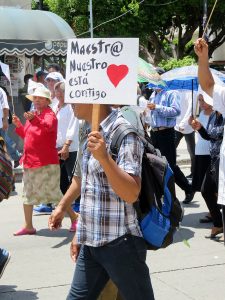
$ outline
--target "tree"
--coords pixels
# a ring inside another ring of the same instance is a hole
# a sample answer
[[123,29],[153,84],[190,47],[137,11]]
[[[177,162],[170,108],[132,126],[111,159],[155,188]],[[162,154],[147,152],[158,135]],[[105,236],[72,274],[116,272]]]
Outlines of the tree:
[[[102,26],[97,27],[94,31],[94,36],[99,37],[140,37],[140,52],[143,57],[156,64],[163,59],[166,60],[170,58],[181,59],[188,55],[193,55],[193,34],[199,29],[200,37],[202,33],[203,0],[146,0],[142,2],[139,0],[93,0],[93,6],[94,26],[104,23]],[[85,37],[90,36],[89,29],[89,15],[88,8],[89,0],[44,0],[44,4],[53,12],[59,15],[67,21],[74,30],[77,36]],[[225,1],[218,2],[210,23],[209,32],[209,54],[211,55],[215,49],[225,41],[225,20],[224,16],[225,10]],[[208,12],[210,12],[213,6],[215,0],[208,0]],[[114,18],[115,20],[111,22],[106,22]],[[116,18],[124,13],[120,19]]]

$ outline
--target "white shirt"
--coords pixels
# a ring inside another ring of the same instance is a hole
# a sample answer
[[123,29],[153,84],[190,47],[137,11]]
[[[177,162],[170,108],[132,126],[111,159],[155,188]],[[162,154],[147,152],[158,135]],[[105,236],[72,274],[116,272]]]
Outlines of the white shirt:
[[7,108],[8,110],[9,108],[6,92],[5,94],[5,92],[1,87],[0,89],[0,128],[4,127],[3,126],[2,120],[3,116],[3,109]]
[[[223,205],[225,205],[225,130],[224,132],[223,141],[220,150],[220,157],[219,176],[219,184],[218,195],[218,199],[217,203]],[[225,88],[220,86],[220,85],[215,84],[214,86],[213,95],[213,109],[219,112],[225,117]]]
[[57,135],[57,139],[56,144],[57,148],[61,148],[67,140],[71,140],[72,142],[69,148],[69,152],[73,152],[78,150],[79,138],[79,121],[74,115],[73,109],[72,108],[70,104],[66,104],[58,110],[58,104],[52,107],[53,110],[56,114],[58,121]]
[[[190,91],[182,91],[184,90],[180,91],[180,97],[181,99],[180,103],[180,107],[181,113],[180,114],[176,119],[175,131],[179,131],[183,134],[189,134],[193,132],[194,130],[188,122],[190,117],[192,114],[192,109],[194,110],[193,113],[194,114],[195,114],[197,98],[197,94],[198,93],[194,92],[193,99],[193,109],[192,106],[192,92]],[[183,129],[182,131],[179,129]]]
[[[195,155],[210,155],[209,146],[209,141],[206,140],[202,138],[200,134],[197,131],[196,134],[196,140],[195,151]],[[206,128],[209,118],[209,115],[205,115],[204,112],[205,111],[201,111],[199,116],[198,119],[200,123],[201,123],[204,128]]]

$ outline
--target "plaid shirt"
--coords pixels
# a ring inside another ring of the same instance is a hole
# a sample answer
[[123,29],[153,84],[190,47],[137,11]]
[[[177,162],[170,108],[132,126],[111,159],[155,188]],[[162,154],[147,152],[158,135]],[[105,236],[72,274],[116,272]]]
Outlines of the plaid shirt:
[[[77,240],[79,244],[84,244],[89,246],[98,247],[110,242],[125,234],[131,234],[137,236],[142,236],[138,223],[136,212],[132,204],[129,204],[118,197],[109,184],[106,176],[99,162],[87,150],[85,141],[83,148],[82,175],[81,197],[80,206],[80,214],[77,232]],[[126,172],[133,175],[141,177],[141,168],[143,149],[143,144],[135,134],[129,134],[123,141],[118,154],[117,162],[118,166]],[[105,140],[108,152],[110,148],[110,144],[114,129],[120,124],[128,122],[116,111],[114,111],[100,124],[101,132]]]

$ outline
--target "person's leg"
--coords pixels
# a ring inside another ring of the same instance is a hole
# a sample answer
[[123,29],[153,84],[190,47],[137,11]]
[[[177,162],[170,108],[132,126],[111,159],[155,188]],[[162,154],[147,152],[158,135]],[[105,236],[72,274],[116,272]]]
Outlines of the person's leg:
[[68,188],[69,184],[69,182],[67,170],[65,164],[66,161],[62,160],[60,160],[60,189],[63,195],[65,194]]
[[86,246],[82,246],[76,264],[74,275],[69,293],[66,300],[96,300],[97,298],[109,279],[108,275],[104,269],[95,259],[92,254],[90,250],[91,247]]
[[155,132],[151,131],[151,136],[154,147],[159,149],[162,155],[165,156],[170,166],[174,173],[175,182],[181,189],[185,191],[186,197],[184,201],[188,199],[188,200],[191,199],[189,202],[191,201],[193,197],[192,192],[192,188],[190,184],[185,176],[178,166],[176,164],[176,158],[175,137],[175,131],[172,127],[171,129],[161,130],[163,131],[157,131]]
[[185,140],[187,145],[187,149],[189,153],[191,160],[191,174],[193,175],[195,164],[195,132],[191,132],[193,133],[183,135],[185,136]]
[[9,261],[11,256],[9,252],[6,250],[2,248],[0,248],[0,278],[1,278],[7,265]]
[[210,171],[211,168],[209,167],[206,172],[205,178],[204,178],[201,190],[201,193],[205,201],[210,213],[210,214],[212,218],[214,228],[215,227],[221,228],[223,226],[222,215],[220,211],[220,207],[217,203],[217,192],[218,192],[214,177],[212,175]]
[[146,264],[145,259],[146,261],[147,248],[146,244],[143,238],[129,235],[125,235],[101,247],[96,248],[92,248],[92,250],[96,259],[104,268],[112,280],[118,288],[124,300],[144,300],[142,299],[154,300],[154,296],[150,278],[149,270]]
[[32,221],[33,211],[33,205],[31,205],[23,204],[24,211],[25,221],[24,228],[29,229],[27,230],[32,230],[34,229]]
[[175,131],[175,147],[177,148],[180,142],[184,135],[180,132],[176,130]]

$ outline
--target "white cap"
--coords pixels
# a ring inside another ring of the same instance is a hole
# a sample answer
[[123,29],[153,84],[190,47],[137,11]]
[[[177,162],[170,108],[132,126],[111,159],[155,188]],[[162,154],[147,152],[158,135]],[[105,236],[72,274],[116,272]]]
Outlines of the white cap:
[[61,73],[57,72],[51,72],[50,74],[49,72],[45,79],[46,82],[48,79],[52,79],[56,81],[64,81],[64,79]]

